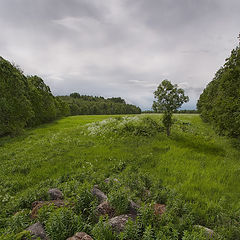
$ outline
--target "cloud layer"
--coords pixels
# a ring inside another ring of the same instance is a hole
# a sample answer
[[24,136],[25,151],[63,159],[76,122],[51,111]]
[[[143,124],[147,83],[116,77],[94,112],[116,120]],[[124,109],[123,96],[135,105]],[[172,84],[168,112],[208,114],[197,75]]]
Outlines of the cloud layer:
[[14,0],[0,1],[0,27],[1,31],[0,44],[0,55],[7,59],[20,65],[27,75],[36,74],[42,77],[56,95],[68,94],[75,91],[82,94],[99,95],[106,97],[119,96],[125,98],[127,102],[135,104],[145,109],[150,109],[153,101],[153,92],[163,79],[168,79],[185,89],[190,98],[190,102],[183,108],[195,108],[196,102],[202,90],[213,77],[218,68],[223,64],[225,59],[238,43],[237,37],[240,31],[240,2],[236,0],[103,0],[33,0]]

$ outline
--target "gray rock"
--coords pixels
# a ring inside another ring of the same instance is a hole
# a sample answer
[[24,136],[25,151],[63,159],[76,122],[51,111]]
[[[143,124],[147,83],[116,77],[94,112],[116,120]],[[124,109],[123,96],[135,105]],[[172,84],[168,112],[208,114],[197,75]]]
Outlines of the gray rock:
[[201,229],[205,232],[206,236],[207,237],[211,239],[213,238],[215,234],[213,230],[203,226],[199,225],[195,225],[195,227]]
[[91,191],[93,195],[97,197],[100,203],[101,203],[107,200],[107,196],[100,190],[96,187],[98,186],[94,186],[92,190]]
[[63,194],[59,189],[55,188],[51,189],[48,191],[48,193],[49,195],[51,200],[59,200],[63,199]]
[[137,215],[137,212],[140,207],[140,206],[131,200],[130,199],[130,203],[129,210],[130,214]]
[[135,219],[133,218],[135,217],[130,214],[126,214],[118,216],[117,216],[113,218],[110,219],[109,222],[110,225],[113,229],[115,231],[119,233],[119,232],[123,231],[127,222],[130,218],[133,219]]
[[25,230],[28,231],[29,231],[33,237],[41,237],[39,238],[43,240],[47,240],[50,238],[48,238],[46,233],[41,223],[39,222],[36,223],[30,226]]

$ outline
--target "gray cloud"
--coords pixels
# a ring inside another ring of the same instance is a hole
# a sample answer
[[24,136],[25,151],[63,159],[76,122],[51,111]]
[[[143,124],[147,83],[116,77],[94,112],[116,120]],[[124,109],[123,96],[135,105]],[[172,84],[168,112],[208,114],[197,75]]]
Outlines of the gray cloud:
[[201,92],[209,81],[213,78],[214,74],[237,44],[237,36],[239,32],[240,18],[239,12],[240,4],[239,0],[101,0],[33,0],[0,0],[0,55],[9,60],[15,62],[21,66],[26,74],[39,74],[51,88],[54,94],[68,94],[75,91],[85,94],[101,95],[106,97],[115,96],[121,96],[129,102],[140,106],[144,109],[151,108],[153,97],[153,92],[161,81],[166,78],[184,88],[190,97],[190,102],[183,107],[188,108],[194,108]]

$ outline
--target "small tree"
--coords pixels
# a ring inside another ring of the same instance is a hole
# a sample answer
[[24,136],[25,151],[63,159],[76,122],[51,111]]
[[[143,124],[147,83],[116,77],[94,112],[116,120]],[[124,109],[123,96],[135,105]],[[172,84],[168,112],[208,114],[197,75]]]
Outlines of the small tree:
[[162,112],[164,113],[163,118],[163,124],[166,130],[167,135],[169,136],[170,134],[170,130],[173,123],[172,119],[172,115],[174,111],[175,111],[182,106],[182,104],[189,101],[189,97],[184,95],[184,90],[180,88],[179,89],[177,85],[173,85],[170,81],[166,80],[163,80],[154,93],[154,98],[157,100],[153,102],[153,106],[152,107],[155,112]]

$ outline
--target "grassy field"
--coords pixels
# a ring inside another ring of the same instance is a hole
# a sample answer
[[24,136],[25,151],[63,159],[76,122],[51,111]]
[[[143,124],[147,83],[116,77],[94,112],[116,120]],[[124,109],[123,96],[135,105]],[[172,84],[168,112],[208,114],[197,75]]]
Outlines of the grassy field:
[[[217,136],[209,125],[204,124],[198,115],[175,115],[176,122],[173,127],[171,136],[167,137],[160,127],[158,131],[153,127],[160,125],[161,115],[148,115],[133,116],[124,120],[119,116],[78,116],[65,118],[50,124],[43,125],[35,129],[28,130],[21,136],[13,138],[5,137],[0,139],[0,215],[1,219],[0,224],[2,239],[10,239],[29,225],[32,220],[23,220],[23,223],[15,223],[13,219],[16,212],[23,211],[30,211],[32,201],[45,198],[45,192],[51,187],[59,187],[70,201],[78,193],[80,184],[89,187],[100,183],[107,177],[123,178],[126,183],[137,174],[146,177],[144,189],[150,188],[153,193],[152,197],[143,201],[148,202],[152,201],[177,204],[176,199],[180,200],[182,208],[184,203],[191,211],[191,221],[188,226],[198,224],[213,228],[219,235],[219,239],[240,239],[239,215],[240,201],[240,152],[230,139]],[[187,238],[188,234],[177,227],[181,219],[185,220],[182,214],[176,222],[172,215],[171,227],[179,232],[174,236],[167,232],[166,227],[170,222],[163,223],[162,238],[152,230],[154,237],[148,239],[201,239],[191,237]],[[141,201],[144,197],[132,194],[135,201]],[[95,122],[105,120],[99,124]],[[188,227],[189,232],[193,229]]]

